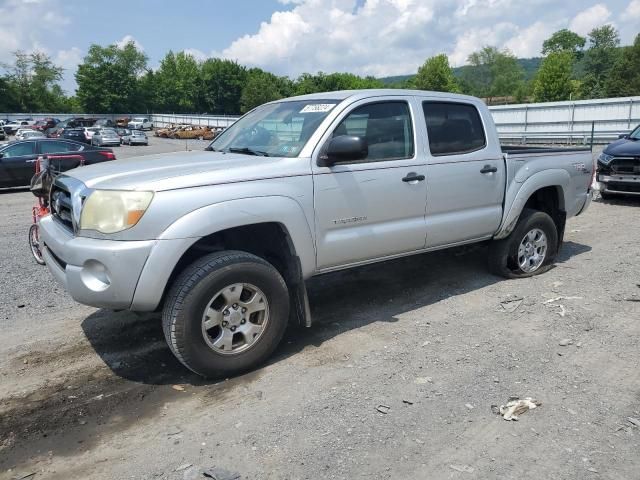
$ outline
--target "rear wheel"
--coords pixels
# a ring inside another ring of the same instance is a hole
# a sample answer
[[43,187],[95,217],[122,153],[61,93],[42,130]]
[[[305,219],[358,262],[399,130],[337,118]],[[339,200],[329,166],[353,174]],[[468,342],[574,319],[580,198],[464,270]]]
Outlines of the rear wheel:
[[168,294],[163,311],[163,327],[166,339],[173,353],[187,368],[204,377],[221,377],[236,374],[259,365],[274,351],[281,339],[287,326],[289,313],[289,294],[283,278],[273,266],[259,257],[241,251],[227,251],[210,254],[199,259],[178,276]]
[[558,247],[558,235],[557,228],[551,217],[546,213],[526,208],[522,213],[514,231],[505,239],[493,241],[489,248],[489,267],[492,273],[508,278],[524,278],[542,273],[550,269],[557,253]]
[[46,265],[42,254],[40,242],[39,237],[39,228],[37,224],[32,224],[29,230],[29,241],[31,252],[36,262],[41,265]]

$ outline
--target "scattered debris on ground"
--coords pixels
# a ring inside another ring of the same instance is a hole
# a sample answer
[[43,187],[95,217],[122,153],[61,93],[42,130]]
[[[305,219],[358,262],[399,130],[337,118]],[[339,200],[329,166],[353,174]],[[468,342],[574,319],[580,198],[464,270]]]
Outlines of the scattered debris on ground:
[[511,421],[511,420],[516,421],[520,418],[518,417],[526,412],[542,405],[542,402],[529,397],[522,399],[518,397],[510,397],[508,402],[504,405],[499,406],[495,405],[491,407],[493,412],[502,416],[504,420]]

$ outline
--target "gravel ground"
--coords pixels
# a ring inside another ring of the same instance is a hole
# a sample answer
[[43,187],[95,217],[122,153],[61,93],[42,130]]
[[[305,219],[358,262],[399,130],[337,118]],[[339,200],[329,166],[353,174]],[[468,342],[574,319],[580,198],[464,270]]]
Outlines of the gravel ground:
[[[557,268],[532,279],[505,280],[486,273],[486,247],[478,246],[418,256],[315,278],[309,285],[314,328],[292,329],[270,363],[250,374],[220,382],[206,382],[182,369],[164,343],[158,316],[99,310],[75,304],[53,281],[47,270],[32,262],[26,240],[32,196],[24,191],[0,192],[0,327],[4,336],[0,346],[0,479],[23,478],[82,479],[201,479],[200,471],[216,467],[239,473],[244,479],[406,479],[410,478],[457,479],[627,479],[638,478],[640,437],[639,315],[640,200],[596,201],[585,214],[570,221]],[[505,403],[511,395],[539,399],[543,404],[512,423],[491,412],[491,405]],[[154,139],[153,147],[135,147],[136,152],[178,148]],[[119,158],[127,158],[129,147],[115,150]]]

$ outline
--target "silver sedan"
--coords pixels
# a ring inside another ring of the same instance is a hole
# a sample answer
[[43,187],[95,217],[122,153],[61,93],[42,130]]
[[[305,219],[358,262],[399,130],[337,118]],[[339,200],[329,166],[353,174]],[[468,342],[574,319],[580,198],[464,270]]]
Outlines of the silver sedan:
[[115,130],[111,128],[102,128],[97,131],[91,138],[91,144],[95,146],[120,146],[120,138]]

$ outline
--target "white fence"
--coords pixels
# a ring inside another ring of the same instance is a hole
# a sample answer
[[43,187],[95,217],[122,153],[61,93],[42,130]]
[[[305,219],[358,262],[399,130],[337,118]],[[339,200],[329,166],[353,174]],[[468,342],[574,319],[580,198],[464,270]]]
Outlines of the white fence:
[[[633,97],[557,102],[495,106],[489,106],[502,141],[512,143],[589,143],[593,129],[594,143],[608,143],[622,133],[626,133],[640,123],[640,96]],[[19,119],[27,117],[34,119],[49,117],[64,119],[74,116],[80,116],[96,118],[149,117],[155,127],[184,123],[217,128],[226,128],[237,120],[238,116],[222,116],[175,114],[43,114],[0,114],[0,118]]]
[[155,128],[156,127],[164,127],[173,124],[188,124],[202,126],[207,126],[219,129],[227,128],[237,120],[238,116],[220,116],[198,115],[168,114],[151,114],[151,120]]
[[594,142],[606,143],[616,138],[619,134],[628,132],[640,123],[640,96],[632,97],[543,103],[496,106],[490,108],[501,139],[529,143],[535,142],[542,143],[554,142],[589,143],[592,127],[594,131]]

